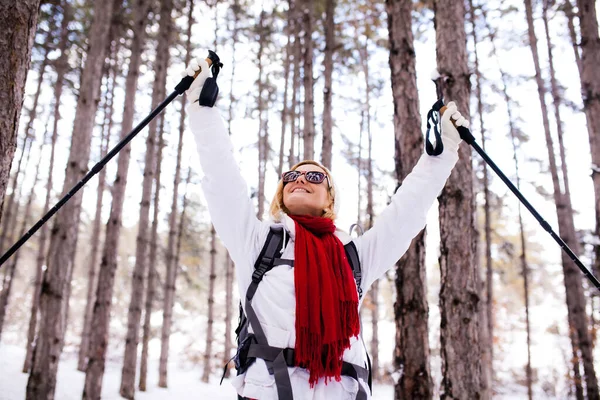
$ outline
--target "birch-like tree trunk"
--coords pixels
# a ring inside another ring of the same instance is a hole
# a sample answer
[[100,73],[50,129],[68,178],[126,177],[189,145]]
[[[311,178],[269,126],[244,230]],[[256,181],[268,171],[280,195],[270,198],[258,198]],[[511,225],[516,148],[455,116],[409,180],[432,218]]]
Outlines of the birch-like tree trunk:
[[[439,197],[440,233],[441,240],[440,249],[441,288],[440,293],[442,377],[441,388],[442,398],[451,399],[463,399],[482,398],[480,325],[479,310],[481,306],[480,279],[477,256],[477,234],[475,216],[475,199],[473,191],[473,171],[471,159],[471,148],[462,145],[459,149],[459,159]],[[444,90],[445,99],[455,101],[462,115],[469,119],[470,82],[466,46],[465,15],[465,6],[463,2],[447,0],[436,0],[434,4],[437,48],[436,55],[438,71],[442,75],[448,77]]]
[[216,233],[213,225],[211,231],[210,267],[209,280],[208,303],[206,338],[206,344],[204,354],[204,365],[202,379],[203,382],[208,383],[211,370],[211,365],[210,361],[212,357],[213,334],[214,316],[214,294],[216,275],[216,258],[217,254],[216,243]]
[[[582,362],[588,398],[596,400],[600,398],[597,379],[594,366],[592,348],[587,316],[585,312],[586,303],[583,290],[581,273],[567,254],[561,251],[567,305],[570,329],[573,333],[572,345],[575,353],[580,353],[580,358]],[[545,100],[546,94],[545,82],[542,77],[537,45],[537,40],[533,23],[533,12],[531,0],[525,0],[526,17],[528,25],[529,41],[535,68],[535,74],[542,115],[554,192],[554,196],[560,235],[565,243],[578,255],[578,245],[574,228],[573,215],[568,212],[568,202],[565,194],[561,190],[555,158],[553,140],[551,136],[548,112]]]
[[[335,24],[334,20],[335,8],[335,0],[325,0],[325,24],[324,28],[325,32],[324,67],[324,80],[323,97],[324,105],[323,114],[322,151],[321,160],[323,165],[331,170],[332,154],[332,130],[333,126],[332,111],[332,86],[333,64],[333,54],[335,50]],[[376,354],[373,355],[375,361]]]
[[304,53],[303,66],[304,74],[303,78],[304,88],[304,125],[303,134],[304,148],[303,159],[308,160],[314,159],[314,144],[315,134],[314,111],[314,86],[313,69],[314,45],[312,39],[314,15],[314,4],[313,0],[302,0],[303,12],[303,47]]
[[[64,324],[66,307],[65,303],[69,290],[73,256],[77,239],[82,196],[80,191],[55,215],[50,239],[47,268],[44,278],[40,300],[41,323],[32,370],[28,381],[26,398],[30,400],[53,400],[56,383],[56,374],[64,337],[65,328]],[[95,39],[90,42],[82,75],[74,122],[69,159],[67,165],[62,193],[66,194],[87,172],[90,152],[90,145],[92,130],[99,99],[103,65],[106,52],[108,36],[114,2],[94,0],[94,16],[89,35]]]
[[[425,229],[415,237],[406,254],[397,262],[395,283],[397,292],[397,297],[394,307],[396,327],[396,344],[394,354],[394,366],[403,372],[395,385],[395,399],[431,399],[433,395],[432,378],[429,364],[428,317],[425,259]],[[400,184],[416,164],[423,151],[423,140],[416,79],[414,41],[411,16],[412,0],[386,0],[386,6],[388,25],[390,53],[389,58],[394,106],[395,158],[396,178]]]
[[302,54],[302,49],[300,37],[301,23],[301,10],[294,0],[294,6],[295,12],[291,15],[294,21],[293,28],[294,41],[293,48],[293,62],[294,70],[292,80],[292,100],[290,120],[291,129],[290,138],[290,144],[288,162],[290,168],[299,161],[296,156],[296,146],[299,146],[299,141],[298,137],[300,129],[299,128],[299,115],[300,81],[300,73]]
[[[15,149],[20,116],[24,98],[24,92],[26,79],[29,68],[31,51],[36,30],[38,11],[40,0],[24,0],[17,2],[0,2],[0,24],[3,33],[0,38],[0,52],[8,56],[0,58],[0,107],[0,199],[4,199]],[[2,215],[0,210],[0,221]]]
[[[52,195],[53,183],[53,176],[56,144],[58,136],[58,123],[61,119],[60,112],[60,108],[64,84],[64,79],[69,67],[68,61],[69,51],[68,25],[72,18],[72,10],[68,2],[64,2],[63,8],[60,37],[58,47],[61,55],[55,60],[56,80],[54,86],[53,124],[52,131],[51,148],[46,187],[46,194],[44,208],[44,214],[48,212]],[[36,269],[27,338],[26,353],[22,373],[28,373],[31,367],[38,321],[38,314],[43,276],[43,266],[46,259],[46,246],[48,231],[48,224],[44,224],[40,230],[39,238],[38,251],[36,259]]]
[[[481,376],[482,398],[487,399],[492,397],[493,366],[493,270],[491,250],[491,226],[489,176],[487,163],[482,162],[483,169],[484,215],[485,255],[485,274],[482,287],[480,315],[481,320],[480,331],[482,366]],[[469,0],[469,14],[474,46],[474,69],[476,81],[475,95],[477,102],[477,112],[479,119],[479,129],[481,133],[481,141],[482,149],[486,151],[486,127],[484,119],[482,92],[482,80],[479,61],[478,45],[480,41],[477,28],[473,0]]]

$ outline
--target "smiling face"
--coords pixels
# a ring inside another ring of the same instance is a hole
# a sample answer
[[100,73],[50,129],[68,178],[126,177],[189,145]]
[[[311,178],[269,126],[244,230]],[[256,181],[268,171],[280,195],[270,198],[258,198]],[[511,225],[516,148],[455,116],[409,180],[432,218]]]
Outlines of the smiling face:
[[[298,215],[323,216],[326,210],[331,209],[332,203],[327,179],[320,183],[313,183],[307,182],[304,174],[298,177],[296,181],[285,183],[283,187],[283,204],[291,214]],[[296,171],[317,171],[328,174],[323,168],[313,164],[304,164],[297,167]]]

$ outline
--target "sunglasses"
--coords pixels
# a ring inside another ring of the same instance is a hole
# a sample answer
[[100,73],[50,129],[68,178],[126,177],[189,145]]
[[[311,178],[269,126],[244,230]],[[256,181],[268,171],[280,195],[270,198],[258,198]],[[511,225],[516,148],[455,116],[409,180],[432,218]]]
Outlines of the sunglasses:
[[328,187],[332,187],[331,186],[328,176],[324,173],[319,171],[289,171],[282,174],[282,179],[284,183],[294,182],[302,175],[304,175],[307,182],[315,184],[321,184],[326,178],[328,183]]

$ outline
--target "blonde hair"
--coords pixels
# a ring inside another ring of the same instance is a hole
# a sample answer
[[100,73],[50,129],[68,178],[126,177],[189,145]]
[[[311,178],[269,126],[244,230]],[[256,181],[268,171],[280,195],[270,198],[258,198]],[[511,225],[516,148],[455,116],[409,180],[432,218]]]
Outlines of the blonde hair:
[[[334,208],[335,198],[335,189],[331,173],[327,168],[317,161],[311,160],[304,160],[294,165],[291,169],[292,171],[303,165],[314,165],[324,170],[329,180],[330,186],[328,191],[329,193],[330,204],[323,211],[322,217],[332,219],[330,220],[335,220],[336,216]],[[278,222],[280,213],[283,212],[289,215],[291,213],[284,204],[283,193],[284,184],[282,179],[280,177],[277,188],[270,207],[270,215]]]

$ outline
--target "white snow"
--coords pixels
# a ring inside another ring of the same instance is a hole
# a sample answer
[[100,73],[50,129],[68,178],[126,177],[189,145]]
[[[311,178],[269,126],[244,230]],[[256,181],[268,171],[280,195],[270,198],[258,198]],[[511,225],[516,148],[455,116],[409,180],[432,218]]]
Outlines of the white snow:
[[[151,360],[149,365],[148,392],[136,392],[136,399],[143,400],[156,400],[173,399],[182,400],[193,399],[232,400],[236,399],[236,392],[227,380],[223,380],[223,385],[219,386],[220,377],[212,376],[210,385],[200,381],[201,370],[197,368],[186,369],[182,367],[183,363],[172,362],[169,367],[169,389],[159,388],[156,383],[158,379],[158,360]],[[25,393],[28,375],[21,372],[25,352],[23,348],[12,345],[0,345],[0,400],[16,400],[25,399]],[[73,400],[81,398],[85,377],[84,373],[77,371],[77,359],[69,355],[64,355],[59,366],[55,399],[60,400]],[[120,400],[119,390],[121,370],[121,364],[114,361],[107,361],[104,377],[102,400]],[[389,385],[375,385],[373,400],[393,399],[393,387]]]

